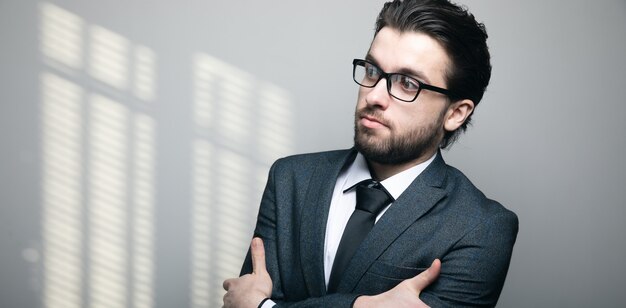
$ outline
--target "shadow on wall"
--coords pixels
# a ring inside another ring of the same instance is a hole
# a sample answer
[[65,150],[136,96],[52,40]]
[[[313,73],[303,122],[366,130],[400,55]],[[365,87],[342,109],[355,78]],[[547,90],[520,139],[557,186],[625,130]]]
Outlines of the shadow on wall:
[[[106,28],[86,22],[83,18],[54,4],[40,3],[40,50],[44,68],[40,74],[42,138],[42,237],[43,243],[42,302],[44,307],[155,307],[155,237],[155,186],[158,168],[156,148],[158,124],[155,119],[157,56],[156,52]],[[190,140],[192,177],[191,198],[191,260],[179,260],[183,263],[190,262],[190,280],[189,301],[192,307],[220,307],[223,294],[221,280],[238,275],[242,254],[247,248],[255,219],[258,200],[266,178],[267,169],[272,160],[293,151],[293,109],[289,93],[246,72],[204,53],[196,53],[190,59],[193,78],[193,120],[196,128],[192,136],[180,136]]]

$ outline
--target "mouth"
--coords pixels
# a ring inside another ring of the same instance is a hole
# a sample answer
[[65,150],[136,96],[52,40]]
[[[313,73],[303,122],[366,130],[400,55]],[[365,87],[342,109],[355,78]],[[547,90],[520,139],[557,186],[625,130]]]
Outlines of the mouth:
[[373,129],[387,127],[388,129],[388,125],[381,119],[372,115],[364,114],[366,113],[361,113],[359,116],[359,123],[364,127]]

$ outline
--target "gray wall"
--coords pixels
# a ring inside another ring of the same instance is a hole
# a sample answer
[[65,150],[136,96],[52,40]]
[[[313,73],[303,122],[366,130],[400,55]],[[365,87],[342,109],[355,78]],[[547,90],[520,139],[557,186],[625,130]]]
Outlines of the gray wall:
[[[2,1],[0,6],[0,307],[213,307],[221,305],[221,280],[236,275],[249,240],[269,164],[279,156],[351,146],[353,111],[357,88],[350,79],[351,59],[363,56],[372,37],[373,21],[383,1],[218,1],[98,1]],[[622,307],[626,282],[626,163],[626,103],[626,4],[623,0],[583,1],[463,1],[489,29],[494,71],[491,85],[475,116],[475,124],[444,157],[464,172],[486,193],[520,215],[520,231],[499,307]]]

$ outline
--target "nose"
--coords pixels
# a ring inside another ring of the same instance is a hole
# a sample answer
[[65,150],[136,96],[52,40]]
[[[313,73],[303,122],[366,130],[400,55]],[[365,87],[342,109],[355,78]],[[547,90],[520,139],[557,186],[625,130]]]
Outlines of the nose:
[[387,89],[387,78],[382,78],[373,88],[369,88],[369,91],[365,97],[365,100],[367,104],[373,107],[377,107],[384,110],[388,107],[391,99],[391,97]]

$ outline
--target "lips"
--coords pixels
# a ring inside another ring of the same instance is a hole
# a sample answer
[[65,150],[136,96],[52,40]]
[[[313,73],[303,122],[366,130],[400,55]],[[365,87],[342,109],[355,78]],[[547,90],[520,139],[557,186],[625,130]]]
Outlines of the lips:
[[359,115],[360,123],[364,126],[368,128],[373,128],[388,127],[388,126],[384,120],[374,115],[365,113],[366,112],[361,112]]

